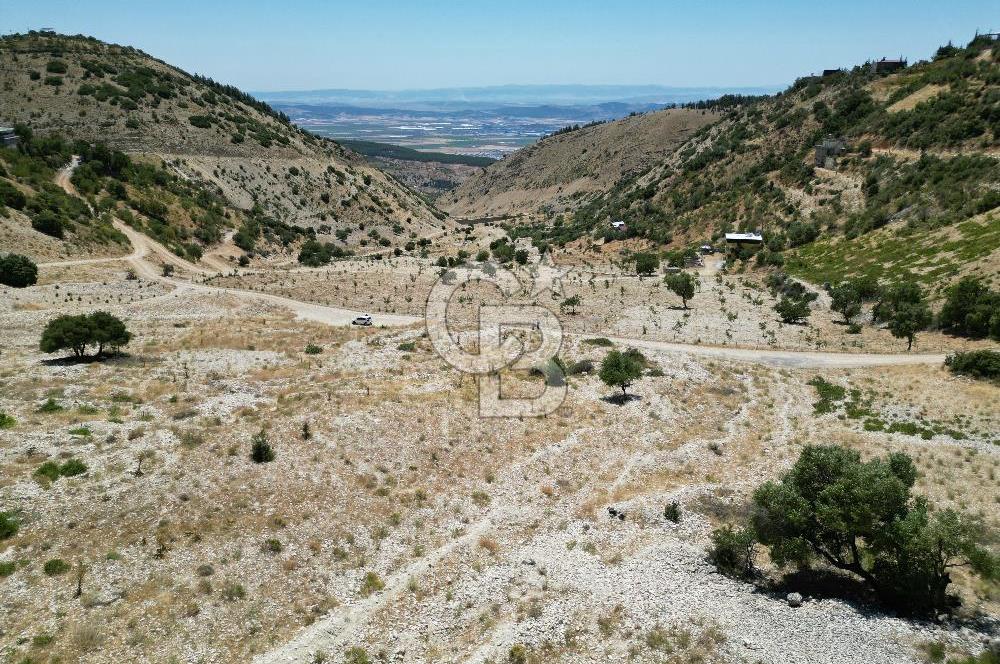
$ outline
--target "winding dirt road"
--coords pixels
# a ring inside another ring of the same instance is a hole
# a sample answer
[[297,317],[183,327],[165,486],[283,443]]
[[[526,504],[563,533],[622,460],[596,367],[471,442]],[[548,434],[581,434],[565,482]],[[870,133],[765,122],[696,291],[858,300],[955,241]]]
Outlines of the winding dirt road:
[[[180,258],[154,240],[115,219],[114,227],[126,235],[133,247],[133,253],[122,257],[85,259],[39,264],[43,266],[60,266],[127,261],[139,276],[173,286],[179,292],[205,293],[215,295],[230,295],[249,302],[262,302],[289,309],[299,319],[337,326],[349,325],[353,319],[365,312],[322,305],[254,291],[210,286],[162,275],[162,267],[146,259],[153,255],[161,262],[192,274],[205,276],[220,273],[218,269],[207,269]],[[649,350],[682,353],[699,356],[740,361],[786,368],[850,368],[930,364],[939,365],[944,362],[945,354],[885,354],[794,351],[775,349],[758,349],[690,344],[624,337],[609,337],[612,342]],[[421,317],[376,312],[372,315],[377,326],[406,326],[424,322]],[[71,181],[72,172],[79,164],[79,157],[74,157],[70,164],[58,172],[55,182],[71,195],[78,195]],[[598,333],[565,335],[579,337],[591,337]]]

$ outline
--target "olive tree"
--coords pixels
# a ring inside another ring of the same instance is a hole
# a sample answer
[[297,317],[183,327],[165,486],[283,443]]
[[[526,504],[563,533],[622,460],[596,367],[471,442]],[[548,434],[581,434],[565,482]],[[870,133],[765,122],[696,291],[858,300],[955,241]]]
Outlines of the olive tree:
[[953,570],[961,567],[990,580],[1000,575],[1000,560],[981,544],[989,539],[981,521],[948,509],[932,510],[926,499],[911,494],[918,473],[910,457],[901,452],[863,462],[857,451],[838,446],[807,446],[790,471],[778,481],[768,481],[754,492],[749,533],[769,551],[771,561],[779,567],[791,566],[805,568],[819,562],[859,577],[886,603],[910,612],[929,612],[947,605],[946,593]]
[[631,349],[623,353],[617,350],[610,351],[603,360],[599,373],[600,379],[610,387],[619,387],[622,391],[622,399],[627,397],[627,388],[637,379],[641,376],[644,364],[642,356],[638,351]]
[[123,321],[106,312],[99,311],[89,315],[61,315],[50,321],[43,331],[39,345],[41,352],[52,353],[62,350],[72,350],[75,357],[84,357],[88,346],[93,345],[97,346],[96,358],[102,356],[108,347],[116,353],[132,339],[132,334],[127,329]]
[[672,274],[668,274],[664,279],[665,284],[673,293],[682,299],[682,305],[684,309],[688,309],[687,302],[694,297],[697,280],[695,276],[691,274],[682,272]]

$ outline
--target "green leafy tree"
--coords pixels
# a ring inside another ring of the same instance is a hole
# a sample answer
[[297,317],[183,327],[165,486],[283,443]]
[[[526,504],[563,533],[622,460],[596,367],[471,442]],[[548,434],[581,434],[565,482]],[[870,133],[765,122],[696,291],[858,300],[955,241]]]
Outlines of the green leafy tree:
[[876,322],[887,322],[894,316],[896,309],[908,304],[914,304],[922,301],[923,297],[922,292],[918,284],[907,281],[892,285],[886,289],[882,298],[876,304],[873,309],[873,316]]
[[565,311],[567,308],[571,314],[576,314],[576,307],[580,305],[581,299],[578,295],[574,295],[563,300],[560,304],[560,309]]
[[624,352],[612,350],[605,357],[600,368],[599,377],[608,387],[619,387],[622,391],[622,398],[627,398],[627,388],[642,375],[643,365],[641,355],[636,351],[631,350]]
[[99,311],[89,315],[89,321],[91,332],[91,342],[98,346],[97,356],[101,356],[106,348],[110,348],[116,353],[132,339],[132,333],[128,331],[124,322],[118,318],[104,311]]
[[0,284],[18,288],[22,288],[33,285],[37,282],[37,265],[28,257],[17,254],[10,254],[0,258]]
[[782,297],[774,307],[782,321],[787,324],[796,324],[802,322],[809,317],[811,311],[808,302],[804,300]]
[[85,354],[87,345],[92,341],[93,335],[89,319],[86,315],[61,315],[49,322],[43,332],[40,341],[40,351],[47,353],[52,353],[67,349],[71,349],[76,357],[81,357]]
[[948,289],[946,299],[939,315],[939,324],[945,331],[965,336],[978,337],[990,336],[1000,341],[1000,293],[991,291],[982,280],[971,277],[965,277]]
[[897,338],[903,338],[907,340],[907,351],[911,350],[917,332],[924,330],[931,324],[933,317],[926,303],[920,301],[919,303],[907,304],[897,308],[889,322],[888,326],[892,335]]
[[898,452],[863,463],[857,451],[837,446],[807,446],[790,471],[777,482],[767,482],[756,490],[753,497],[752,529],[760,543],[769,548],[771,560],[780,567],[790,565],[805,568],[817,560],[861,578],[887,602],[906,610],[929,611],[945,605],[951,570],[964,565],[987,579],[995,579],[1000,571],[997,558],[981,545],[987,536],[980,522],[948,509],[931,512],[925,498],[910,495],[917,473],[910,456]]
[[521,265],[525,265],[528,261],[529,256],[529,252],[525,249],[521,249],[514,252],[514,258],[517,263]]
[[132,335],[127,329],[123,321],[106,312],[99,311],[89,315],[63,315],[51,320],[43,331],[40,342],[40,350],[48,354],[68,349],[72,350],[76,357],[84,357],[88,345],[97,345],[97,357],[102,355],[106,347],[110,347],[116,352],[132,339]]
[[652,274],[658,270],[660,266],[660,258],[655,254],[647,252],[635,253],[634,260],[636,273],[642,275],[648,275]]
[[862,299],[860,294],[854,284],[849,282],[844,282],[832,288],[830,292],[831,300],[831,309],[841,314],[846,324],[850,324],[855,317],[861,313],[862,307]]
[[694,297],[697,280],[695,276],[691,274],[683,272],[677,272],[679,273],[669,274],[665,277],[664,281],[668,288],[676,295],[682,299],[682,305],[684,309],[688,309],[687,302]]

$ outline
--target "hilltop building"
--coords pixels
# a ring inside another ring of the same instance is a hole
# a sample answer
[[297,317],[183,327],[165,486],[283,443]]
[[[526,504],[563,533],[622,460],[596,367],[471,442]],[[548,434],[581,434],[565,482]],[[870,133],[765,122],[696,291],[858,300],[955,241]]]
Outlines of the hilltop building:
[[871,63],[871,69],[876,74],[887,74],[904,68],[907,66],[907,62],[905,58],[893,59],[888,59],[884,57],[882,59]]
[[18,146],[18,137],[13,128],[0,126],[0,146],[12,148]]
[[823,168],[832,169],[836,168],[836,158],[842,155],[848,150],[844,139],[830,136],[828,136],[822,143],[815,145],[815,166]]

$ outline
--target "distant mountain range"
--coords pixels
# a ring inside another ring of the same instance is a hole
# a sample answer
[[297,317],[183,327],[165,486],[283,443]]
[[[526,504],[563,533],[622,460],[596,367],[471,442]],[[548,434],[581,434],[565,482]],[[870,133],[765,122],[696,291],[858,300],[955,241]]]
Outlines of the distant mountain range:
[[652,85],[507,85],[503,86],[402,90],[397,91],[332,89],[319,90],[252,92],[256,98],[275,104],[316,104],[404,110],[426,110],[435,111],[484,108],[538,106],[590,106],[615,103],[625,106],[657,106],[716,98],[725,94],[759,95],[776,92],[780,86],[744,87],[676,87]]

